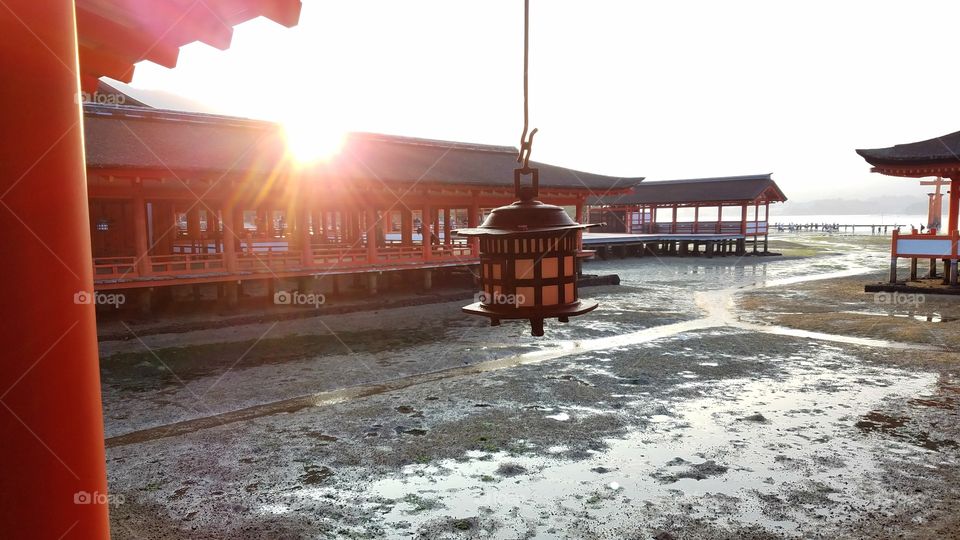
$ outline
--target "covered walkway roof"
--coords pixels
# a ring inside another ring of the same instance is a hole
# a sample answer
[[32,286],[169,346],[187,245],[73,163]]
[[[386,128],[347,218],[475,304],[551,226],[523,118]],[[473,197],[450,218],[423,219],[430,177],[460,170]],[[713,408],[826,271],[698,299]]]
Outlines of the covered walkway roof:
[[650,205],[739,204],[786,201],[787,197],[772,178],[770,174],[644,182],[636,186],[631,193],[590,198],[588,204],[596,206],[631,205]]
[[[88,104],[85,108],[86,160],[88,169],[218,174],[230,171],[270,174],[292,171],[293,162],[287,158],[286,140],[281,126],[269,122],[232,117],[135,107]],[[297,173],[319,177],[403,183],[443,184],[475,186],[512,186],[518,151],[515,147],[467,143],[365,133],[347,134],[339,152],[327,162],[321,162]],[[540,168],[540,186],[588,192],[625,192],[639,183],[643,178],[623,178],[594,174],[553,165],[530,162]]]

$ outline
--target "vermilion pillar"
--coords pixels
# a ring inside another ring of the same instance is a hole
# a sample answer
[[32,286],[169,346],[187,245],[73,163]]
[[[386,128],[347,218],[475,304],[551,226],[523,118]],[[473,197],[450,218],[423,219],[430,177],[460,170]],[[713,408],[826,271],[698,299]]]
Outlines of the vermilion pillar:
[[424,205],[422,209],[421,220],[421,232],[423,255],[423,260],[430,260],[432,257],[432,249],[431,228],[433,220],[432,215],[433,211],[432,207],[428,205]]
[[145,276],[149,274],[151,270],[149,251],[146,204],[143,194],[142,183],[138,177],[133,186],[134,195],[132,201],[133,208],[132,217],[134,221],[133,225],[136,262],[136,269],[140,276]]
[[0,144],[0,255],[5,265],[0,285],[0,341],[4,349],[0,363],[0,459],[0,535],[10,538],[109,538],[104,449],[94,306],[89,301],[93,283],[79,88],[74,8],[72,0],[5,0],[0,9],[0,67],[5,77],[0,89],[0,113],[3,119]]
[[952,177],[950,181],[949,206],[948,228],[947,233],[949,234],[958,229],[958,215],[960,215],[960,180]]
[[297,242],[301,251],[301,265],[305,267],[313,266],[313,256],[311,238],[309,228],[309,218],[310,212],[306,205],[302,205],[295,209],[296,236]]
[[378,259],[377,232],[378,223],[377,216],[377,210],[373,208],[367,208],[365,215],[366,248],[367,252],[367,263],[372,264],[376,263]]

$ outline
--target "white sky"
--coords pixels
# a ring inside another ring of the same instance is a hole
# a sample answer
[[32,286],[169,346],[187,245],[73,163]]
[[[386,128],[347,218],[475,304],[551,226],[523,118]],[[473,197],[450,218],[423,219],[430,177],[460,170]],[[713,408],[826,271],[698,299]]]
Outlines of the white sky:
[[[901,193],[923,200],[925,190],[914,181],[871,175],[853,148],[884,146],[928,138],[960,130],[960,116],[950,104],[959,90],[955,64],[960,2],[919,0],[697,1],[531,0],[531,124],[539,128],[532,159],[600,173],[657,179],[773,172],[790,199],[849,198]],[[522,0],[442,1],[305,0],[300,25],[290,30],[261,19],[239,26],[227,52],[196,44],[183,48],[178,67],[171,71],[146,62],[138,66],[132,87],[176,93],[206,105],[213,112],[277,120],[315,119],[319,130],[368,131],[484,143],[516,145],[521,131]]]

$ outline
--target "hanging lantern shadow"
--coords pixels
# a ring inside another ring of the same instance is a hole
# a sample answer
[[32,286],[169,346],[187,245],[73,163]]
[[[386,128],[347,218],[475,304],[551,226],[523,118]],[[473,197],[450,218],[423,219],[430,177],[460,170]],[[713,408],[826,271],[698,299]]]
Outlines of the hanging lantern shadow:
[[[494,209],[479,227],[452,231],[460,236],[479,237],[481,300],[462,308],[464,312],[489,318],[493,327],[499,325],[501,320],[528,319],[534,336],[543,336],[544,319],[556,318],[561,322],[568,322],[570,317],[584,314],[598,307],[596,301],[579,299],[577,281],[578,231],[596,225],[576,223],[562,207],[543,203],[538,200],[539,177],[537,168],[525,167],[514,171],[515,191],[519,201]],[[532,175],[532,186],[521,186],[521,177]]]

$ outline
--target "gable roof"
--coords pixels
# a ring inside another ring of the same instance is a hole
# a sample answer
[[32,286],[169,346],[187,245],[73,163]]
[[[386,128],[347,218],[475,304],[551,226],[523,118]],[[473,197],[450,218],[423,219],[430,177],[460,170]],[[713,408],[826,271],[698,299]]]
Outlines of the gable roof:
[[[293,164],[289,161],[283,130],[278,124],[241,118],[132,107],[85,105],[86,160],[89,169],[171,170],[180,173],[208,173],[245,172],[266,175],[289,171]],[[341,151],[327,162],[301,170],[301,174],[348,179],[378,179],[384,182],[407,183],[419,182],[479,186],[512,186],[517,153],[514,147],[467,143],[365,133],[353,133],[346,136]],[[642,181],[642,177],[622,178],[589,173],[547,164],[530,162],[532,166],[540,167],[540,186],[590,191],[626,190]]]
[[770,174],[643,182],[635,187],[632,193],[602,197],[594,197],[588,200],[588,204],[595,205],[667,204],[685,204],[701,202],[739,202],[753,201],[765,195],[767,200],[778,202],[786,202],[787,198],[773,179]]

